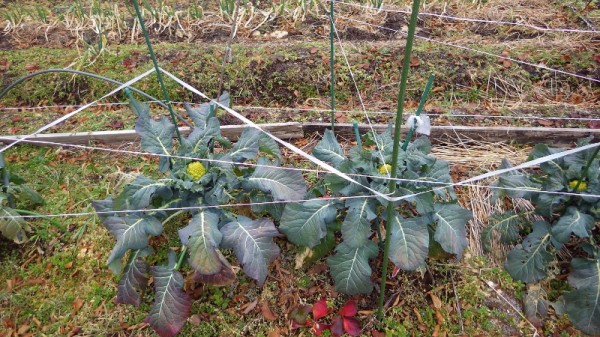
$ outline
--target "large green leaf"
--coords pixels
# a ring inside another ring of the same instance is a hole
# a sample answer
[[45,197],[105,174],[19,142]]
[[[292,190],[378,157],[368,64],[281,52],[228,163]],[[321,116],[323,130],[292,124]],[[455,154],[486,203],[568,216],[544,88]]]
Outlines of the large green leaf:
[[249,159],[253,159],[257,156],[259,149],[259,140],[262,132],[260,130],[250,127],[246,127],[243,131],[238,140],[233,147],[229,153],[228,153],[233,160],[237,162],[242,162]]
[[272,138],[268,135],[264,133],[261,133],[261,135],[259,139],[259,151],[270,155],[278,159],[279,160],[283,159],[282,158],[281,152],[279,148],[279,144]]
[[494,239],[494,233],[498,233],[500,237],[500,241],[505,244],[514,243],[519,237],[519,230],[523,227],[522,222],[527,221],[514,211],[510,210],[500,214],[495,214],[490,217],[488,226],[482,231],[482,243],[487,252],[491,250],[491,244]]
[[429,236],[428,225],[431,220],[429,217],[407,218],[401,218],[399,214],[395,213],[393,217],[389,256],[390,259],[395,265],[404,270],[414,270],[423,265],[428,254],[429,248]]
[[[152,119],[149,113],[149,107],[142,103],[134,100],[134,108],[138,115],[139,116],[136,121],[135,130],[141,137],[141,146],[143,150],[153,153],[165,155],[170,155],[173,147],[173,137],[175,133],[175,126],[166,117],[162,116],[158,122]],[[169,158],[161,156],[159,160],[159,168],[162,173],[169,169]]]
[[5,237],[10,240],[12,240],[16,243],[24,243],[27,239],[26,231],[31,230],[28,224],[16,211],[11,208],[2,206],[0,202],[0,233]]
[[238,259],[241,263],[246,274],[257,281],[259,285],[263,285],[268,273],[268,264],[274,260],[279,255],[280,251],[279,247],[274,243],[273,238],[279,234],[272,221],[265,218],[254,220],[239,215],[236,220],[226,224],[220,229],[223,236],[223,240],[222,244],[223,248],[228,248],[233,249]]
[[[184,107],[186,111],[192,120],[196,128],[202,130],[206,127],[207,124],[212,111],[212,116],[215,116],[215,112],[218,107],[215,102],[207,102],[209,103],[204,103],[193,109],[189,104],[185,103]],[[224,92],[218,99],[219,103],[226,106],[230,107],[230,96],[228,92]]]
[[211,117],[203,128],[194,128],[187,138],[184,139],[182,148],[178,151],[181,155],[197,157],[201,157],[205,153],[210,141],[220,136],[220,125],[219,120],[215,117]]
[[131,304],[138,307],[141,303],[141,297],[140,292],[142,292],[146,289],[148,280],[149,268],[148,264],[142,259],[152,251],[150,247],[145,248],[147,249],[137,250],[133,250],[130,254],[129,258],[119,282],[116,300],[116,303]]
[[208,279],[223,279],[228,280],[230,274],[233,274],[231,267],[218,249],[222,239],[222,233],[218,230],[219,216],[217,212],[209,209],[200,211],[194,215],[187,226],[179,230],[179,236],[182,243],[188,247],[189,251],[189,263],[195,270],[198,273],[197,278],[204,276]]
[[43,205],[44,201],[43,197],[36,191],[29,187],[25,185],[17,185],[11,184],[8,189],[10,194],[12,192],[18,199],[29,202],[33,205]]
[[371,234],[371,223],[367,217],[367,213],[366,210],[362,212],[357,208],[350,208],[347,213],[342,225],[341,229],[343,241],[350,247],[361,247],[368,241]]
[[306,246],[311,248],[317,245],[326,234],[327,229],[326,225],[336,219],[337,211],[335,204],[326,200],[312,200],[302,203],[290,203],[286,205],[280,223],[280,230],[285,233],[288,239],[297,245]]
[[273,196],[274,200],[298,200],[303,198],[307,192],[307,188],[301,172],[296,170],[288,170],[281,168],[259,166],[256,169],[243,185],[246,189],[256,188],[265,192],[269,192]]
[[509,252],[505,266],[509,274],[515,279],[528,283],[536,282],[546,277],[547,273],[548,264],[552,261],[553,257],[547,250],[551,237],[548,223],[541,221],[533,223],[533,230],[524,240],[522,244],[518,245]]
[[[492,186],[499,187],[495,191],[495,196],[509,196],[513,198],[528,198],[531,193],[527,190],[540,190],[541,185],[531,180],[528,175],[519,171],[511,171],[500,175],[498,179]],[[503,169],[513,167],[508,160],[502,160],[501,168]]]
[[370,278],[372,271],[368,261],[378,255],[378,247],[373,241],[367,241],[367,243],[361,247],[353,248],[344,243],[339,244],[336,248],[336,254],[327,259],[331,274],[335,282],[336,290],[350,295],[359,294],[367,294],[372,291],[373,285]]
[[576,327],[586,333],[592,335],[596,335],[600,334],[600,258],[590,259],[575,258],[571,262],[572,271],[569,277],[569,284],[577,289],[564,295],[566,302],[566,310],[569,317]]
[[107,263],[111,265],[121,259],[129,249],[134,250],[145,249],[148,245],[148,236],[157,236],[161,234],[163,229],[161,222],[154,217],[145,214],[141,215],[135,214],[125,216],[112,216],[106,217],[103,221],[104,226],[114,235],[117,241],[112,251]]
[[352,247],[358,247],[364,245],[370,236],[371,234],[371,221],[377,217],[376,210],[376,203],[374,199],[370,198],[354,198],[345,200],[345,205],[348,209],[347,214],[341,226],[342,236],[345,243]]
[[435,204],[435,213],[433,213],[433,218],[437,223],[435,231],[434,238],[442,247],[446,252],[454,254],[461,258],[463,250],[468,244],[466,237],[466,224],[472,217],[472,213],[456,204]]
[[137,210],[143,209],[149,206],[153,196],[156,194],[166,200],[172,198],[172,192],[167,183],[167,180],[155,180],[142,176],[137,176],[135,180],[125,186],[123,190],[113,202],[115,209],[122,210],[130,209]]
[[168,266],[157,266],[151,267],[155,290],[155,301],[148,316],[143,321],[147,323],[162,337],[171,337],[176,335],[181,329],[186,322],[190,314],[192,298],[183,291],[184,279],[180,272],[174,270],[175,262],[174,256],[170,256],[170,262]]
[[341,147],[337,141],[335,134],[331,130],[327,129],[324,133],[324,135],[322,139],[312,151],[312,155],[321,160],[327,162],[329,162],[336,166],[343,162],[346,158]]
[[555,239],[562,243],[568,242],[572,233],[581,238],[589,237],[592,228],[594,227],[595,221],[591,215],[580,212],[576,207],[570,206],[557,222],[552,226],[551,233]]
[[569,200],[570,196],[559,194],[554,194],[540,193],[532,196],[532,200],[535,206],[536,212],[541,215],[547,217],[551,217],[553,214],[556,208],[559,208],[561,204],[565,201]]

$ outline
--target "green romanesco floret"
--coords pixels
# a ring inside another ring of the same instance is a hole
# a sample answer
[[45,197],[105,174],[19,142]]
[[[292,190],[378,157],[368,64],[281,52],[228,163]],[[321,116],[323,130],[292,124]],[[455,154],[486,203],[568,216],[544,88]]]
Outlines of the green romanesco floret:
[[581,192],[586,190],[587,188],[587,183],[583,181],[580,182],[579,180],[573,180],[569,182],[569,188],[571,189],[575,189],[573,188],[577,187],[577,190],[572,192]]
[[389,175],[392,170],[392,166],[389,164],[384,164],[379,167],[378,172],[383,175]]
[[206,168],[205,167],[202,163],[198,162],[193,162],[187,165],[187,173],[191,176],[193,180],[198,180],[204,176],[206,172]]

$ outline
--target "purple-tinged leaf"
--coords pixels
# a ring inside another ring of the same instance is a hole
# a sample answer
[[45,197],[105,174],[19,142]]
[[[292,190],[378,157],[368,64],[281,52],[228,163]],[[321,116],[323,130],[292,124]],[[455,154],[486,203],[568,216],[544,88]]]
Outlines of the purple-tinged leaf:
[[148,235],[157,236],[161,234],[163,229],[161,222],[152,216],[146,215],[140,216],[135,214],[122,217],[112,216],[105,218],[103,222],[105,226],[115,237],[117,241],[108,260],[109,265],[116,261],[121,259],[128,250],[145,249],[148,245]]
[[299,326],[304,326],[306,325],[308,316],[312,309],[310,305],[302,305],[295,307],[292,311],[289,316],[292,320],[292,325],[294,325],[294,323]]
[[154,281],[156,295],[154,304],[149,314],[143,321],[151,325],[160,337],[171,337],[177,334],[181,329],[190,315],[190,311],[192,302],[192,298],[183,291],[184,280],[182,274],[173,269],[175,263],[170,263],[170,266],[159,266],[151,267],[152,274]]
[[196,270],[195,279],[206,283],[221,284],[227,280],[227,284],[232,279],[233,271],[231,267],[225,258],[218,249],[218,247],[222,239],[222,235],[218,228],[219,216],[215,211],[209,210],[202,210],[194,215],[188,225],[179,231],[181,242],[189,247],[189,264]]
[[116,303],[131,304],[138,307],[141,303],[141,297],[139,292],[144,291],[147,286],[149,270],[149,265],[141,258],[146,256],[150,253],[151,249],[149,248],[142,250],[135,250],[131,252],[128,263],[126,264],[124,272],[119,282]]
[[360,323],[356,318],[352,317],[343,317],[343,323],[344,331],[350,335],[353,336],[360,336],[361,334],[361,328]]
[[343,320],[342,316],[336,315],[333,319],[330,330],[333,336],[335,337],[339,337],[343,335],[344,333],[344,327]]
[[280,251],[279,247],[273,242],[273,238],[279,234],[272,221],[265,219],[252,220],[246,217],[239,216],[236,220],[228,223],[221,228],[221,232],[223,235],[222,247],[233,249],[237,257],[241,263],[246,274],[257,281],[261,286],[264,282],[268,273],[268,264],[274,260],[279,255]]

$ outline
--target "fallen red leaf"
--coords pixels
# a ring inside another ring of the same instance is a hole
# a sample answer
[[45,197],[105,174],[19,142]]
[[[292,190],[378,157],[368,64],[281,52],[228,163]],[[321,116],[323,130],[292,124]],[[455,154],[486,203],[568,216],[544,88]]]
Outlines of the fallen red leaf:
[[314,304],[312,308],[313,319],[317,320],[318,319],[326,316],[329,312],[329,307],[328,309],[326,300],[322,299],[321,299]]
[[340,310],[340,315],[347,317],[352,317],[356,315],[357,313],[357,309],[356,305],[354,301],[351,300],[347,302],[346,303]]
[[353,317],[343,317],[343,323],[344,331],[350,335],[353,336],[360,336],[361,328],[360,322],[355,318]]
[[331,332],[334,337],[339,337],[343,335],[344,333],[344,327],[343,320],[341,316],[335,316],[332,322],[330,329]]
[[34,72],[40,69],[40,66],[38,65],[26,65],[26,69],[31,72]]

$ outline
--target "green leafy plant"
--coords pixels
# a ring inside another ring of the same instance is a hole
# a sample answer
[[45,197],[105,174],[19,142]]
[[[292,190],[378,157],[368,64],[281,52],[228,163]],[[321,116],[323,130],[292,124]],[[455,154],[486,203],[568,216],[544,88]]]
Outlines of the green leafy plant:
[[[410,196],[396,203],[392,226],[390,260],[402,270],[414,270],[424,265],[429,253],[443,251],[460,257],[467,244],[465,224],[472,217],[471,212],[459,206],[452,187],[438,187],[451,182],[448,162],[437,159],[429,154],[432,145],[426,137],[422,137],[407,145],[406,150],[401,150],[396,177],[390,177],[388,166],[392,157],[392,146],[394,141],[389,127],[384,133],[370,136],[379,145],[374,150],[358,147],[351,148],[347,157],[332,132],[328,130],[312,152],[314,156],[335,166],[342,172],[348,174],[360,184],[352,183],[334,174],[327,174],[308,195],[312,197],[327,196],[348,198],[342,201],[329,199],[317,199],[300,203],[290,203],[285,206],[281,219],[280,229],[292,243],[311,248],[315,254],[325,255],[327,251],[335,247],[335,254],[326,259],[337,290],[348,294],[369,293],[373,290],[369,261],[379,254],[379,246],[373,239],[373,227],[377,233],[379,243],[383,242],[379,227],[385,220],[381,213],[383,207],[388,205],[384,198],[372,198],[373,193],[364,186],[384,193],[388,192],[388,184],[398,184],[393,197]],[[335,235],[336,231],[341,231],[342,242],[335,246]]]
[[[139,175],[116,196],[93,203],[104,225],[117,239],[108,261],[110,268],[121,275],[116,302],[139,305],[150,274],[154,278],[155,302],[146,320],[160,336],[173,336],[181,329],[189,315],[192,299],[183,289],[184,276],[180,270],[186,257],[191,271],[190,278],[195,282],[224,285],[236,279],[232,267],[220,249],[232,249],[239,260],[245,273],[262,285],[267,277],[268,264],[279,255],[280,249],[272,239],[280,234],[269,218],[253,218],[236,214],[225,205],[235,202],[264,202],[301,199],[307,190],[300,172],[286,170],[278,166],[281,156],[278,146],[269,136],[254,128],[246,128],[234,145],[221,136],[219,121],[214,115],[215,103],[206,103],[197,108],[186,107],[186,112],[195,125],[190,134],[177,144],[173,141],[175,126],[164,116],[157,120],[151,119],[148,106],[133,100],[133,106],[138,115],[135,130],[140,135],[142,149],[160,155],[159,170],[166,175],[157,180]],[[169,250],[169,264],[150,267],[145,260],[153,251],[148,238],[177,232],[183,247],[178,258]],[[283,207],[275,203],[264,204],[260,207],[254,207],[254,211],[278,215]],[[226,93],[219,99],[222,104],[229,104],[229,97]]]
[[[600,213],[600,157],[597,146],[541,164],[539,170],[531,173],[511,172],[503,174],[496,183],[497,187],[508,188],[497,192],[499,196],[517,200],[521,198],[528,200],[535,206],[535,210],[527,212],[518,209],[495,214],[483,234],[483,241],[489,249],[495,236],[504,244],[517,244],[508,254],[505,268],[513,278],[529,284],[528,292],[525,298],[525,310],[531,321],[541,321],[545,316],[549,304],[553,305],[557,312],[566,312],[575,326],[586,333],[594,335],[600,334],[600,250],[598,243],[600,236],[599,225]],[[542,283],[557,276],[561,269],[569,271],[568,282],[572,289],[566,292],[554,303],[550,303]],[[532,160],[563,151],[546,145],[537,145],[528,157]],[[579,147],[590,143],[590,138],[578,142]],[[537,193],[531,190],[543,190],[551,193]]]
[[20,215],[27,214],[31,215],[36,213],[23,209],[17,208],[18,203],[26,207],[31,207],[43,204],[44,200],[36,191],[27,186],[22,178],[10,172],[7,167],[4,158],[3,153],[0,154],[0,232],[4,237],[17,243],[24,243],[27,239],[27,233],[32,231],[30,224]]

